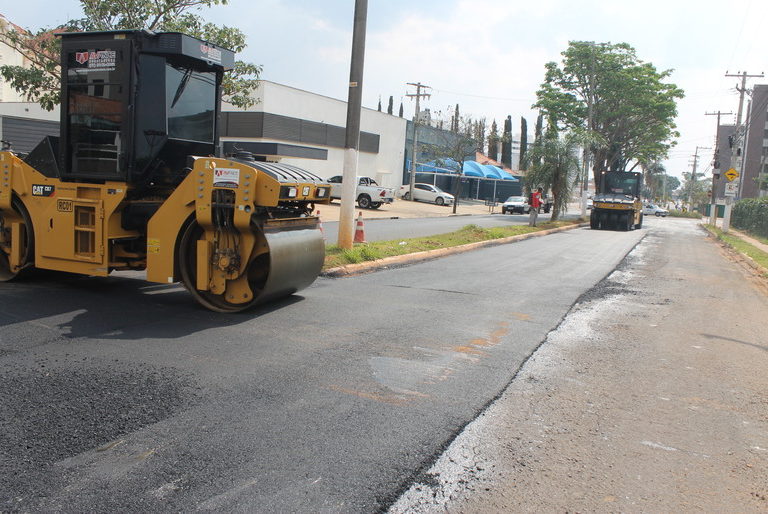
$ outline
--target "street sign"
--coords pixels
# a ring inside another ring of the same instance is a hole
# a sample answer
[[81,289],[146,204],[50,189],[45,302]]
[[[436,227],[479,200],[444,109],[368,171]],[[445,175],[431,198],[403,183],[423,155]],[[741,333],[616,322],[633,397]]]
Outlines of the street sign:
[[725,175],[729,182],[731,182],[736,179],[739,175],[739,174],[734,168],[730,168],[729,170],[725,172]]
[[737,184],[735,183],[730,182],[725,184],[725,191],[724,193],[726,197],[734,197],[736,196]]

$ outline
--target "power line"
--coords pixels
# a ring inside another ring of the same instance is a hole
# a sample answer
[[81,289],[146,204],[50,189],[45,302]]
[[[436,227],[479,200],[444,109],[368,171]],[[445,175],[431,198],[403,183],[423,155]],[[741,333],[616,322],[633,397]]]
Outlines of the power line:
[[501,97],[490,96],[465,93],[436,88],[432,90],[440,93],[447,93],[456,95],[460,96],[487,99],[507,101],[522,102],[527,102],[531,101],[531,98],[523,98]]

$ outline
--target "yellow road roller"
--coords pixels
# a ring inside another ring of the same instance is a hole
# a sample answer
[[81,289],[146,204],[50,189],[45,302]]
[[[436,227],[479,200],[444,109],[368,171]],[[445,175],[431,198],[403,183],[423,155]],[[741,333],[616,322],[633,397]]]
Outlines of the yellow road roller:
[[61,136],[44,138],[28,155],[18,155],[10,151],[0,152],[0,281],[12,280],[32,267],[104,277],[116,270],[146,270],[147,280],[160,283],[182,282],[198,302],[213,311],[232,312],[307,288],[319,275],[324,259],[324,244],[314,206],[329,203],[330,185],[320,177],[299,168],[243,152],[223,157],[219,139],[220,90],[223,74],[234,66],[234,52],[184,34],[137,31],[62,33],[61,74]]

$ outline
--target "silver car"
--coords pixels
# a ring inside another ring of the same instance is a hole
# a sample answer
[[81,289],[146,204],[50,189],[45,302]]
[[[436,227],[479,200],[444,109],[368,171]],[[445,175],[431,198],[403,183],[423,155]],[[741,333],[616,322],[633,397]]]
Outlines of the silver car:
[[524,196],[511,196],[501,205],[501,213],[504,214],[510,213],[512,214],[516,213],[525,214],[530,212],[530,206],[528,202],[528,198]]
[[[435,185],[423,183],[416,183],[414,186],[414,200],[434,203],[438,205],[452,205],[454,201],[454,197],[453,195],[442,190]],[[403,199],[408,200],[410,195],[410,188],[408,184],[401,186],[399,194]]]

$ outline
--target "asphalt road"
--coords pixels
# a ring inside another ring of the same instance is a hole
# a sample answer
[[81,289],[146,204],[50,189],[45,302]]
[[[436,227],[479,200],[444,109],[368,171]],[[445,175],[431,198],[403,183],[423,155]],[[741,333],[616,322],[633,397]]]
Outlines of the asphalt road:
[[45,511],[319,511],[366,512],[386,508],[468,423],[508,384],[523,361],[559,322],[578,297],[608,274],[651,228],[630,232],[602,232],[579,229],[352,278],[320,280],[299,295],[242,315],[222,315],[201,310],[181,287],[150,284],[129,277],[91,278],[44,272],[26,281],[0,284],[0,448],[0,510]]
[[[389,219],[384,218],[376,219],[364,219],[364,225],[366,241],[373,241],[401,239],[427,236],[451,232],[473,223],[484,228],[500,227],[512,225],[528,225],[529,215],[513,214],[502,215],[500,214],[494,215],[451,216],[441,217]],[[329,243],[335,243],[338,238],[338,222],[323,223],[323,228],[326,239]],[[549,221],[550,214],[541,213],[538,218],[538,223]]]

